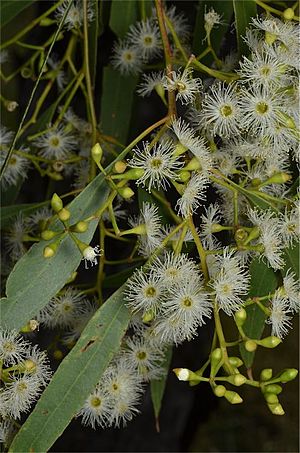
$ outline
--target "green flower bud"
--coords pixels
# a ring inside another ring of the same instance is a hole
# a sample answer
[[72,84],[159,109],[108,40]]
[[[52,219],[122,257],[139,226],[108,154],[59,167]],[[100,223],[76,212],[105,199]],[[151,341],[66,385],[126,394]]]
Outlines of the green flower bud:
[[144,323],[148,323],[152,321],[154,318],[154,313],[151,311],[149,311],[143,314],[145,315],[142,316],[142,320]]
[[55,211],[57,213],[63,209],[63,203],[60,197],[55,193],[54,193],[51,200],[51,206],[54,212]]
[[173,371],[176,375],[179,380],[184,381],[191,381],[196,382],[194,381],[200,382],[201,378],[201,377],[192,371],[186,368],[177,368],[173,369]]
[[271,45],[276,41],[277,37],[276,35],[267,31],[265,33],[265,40],[267,44]]
[[124,173],[112,175],[112,179],[117,180],[137,180],[141,178],[144,174],[145,170],[140,168],[133,168]]
[[33,74],[31,68],[27,67],[23,67],[25,68],[22,68],[21,72],[21,76],[26,79],[31,78]]
[[275,336],[270,336],[260,340],[256,340],[256,343],[261,346],[267,348],[274,348],[278,346],[282,341],[281,339]]
[[165,100],[165,93],[163,85],[161,83],[157,83],[155,86],[155,90],[159,97],[163,100]]
[[284,415],[285,413],[283,408],[280,403],[276,403],[274,404],[268,404],[268,406],[270,410],[273,415]]
[[236,375],[232,375],[227,378],[227,382],[231,383],[232,385],[239,386],[243,385],[247,380],[247,378],[241,374],[234,374]]
[[260,233],[260,231],[259,227],[255,227],[253,228],[252,228],[248,235],[247,239],[244,241],[244,245],[247,245],[249,243],[253,240],[259,237]]
[[261,371],[260,378],[261,381],[267,381],[271,379],[273,374],[273,373],[272,369],[268,368],[269,369],[264,369]]
[[235,313],[234,318],[237,325],[237,326],[242,327],[245,322],[247,317],[247,313],[245,309],[243,308],[241,308]]
[[92,147],[91,152],[91,154],[93,159],[97,165],[100,163],[103,155],[103,151],[99,143],[97,143]]
[[193,157],[189,162],[184,168],[184,170],[192,171],[196,170],[201,169],[201,164],[197,157]]
[[229,357],[229,363],[233,366],[237,368],[243,365],[243,361],[238,357]]
[[251,180],[251,184],[254,188],[255,187],[259,186],[262,182],[262,180],[258,178],[254,178]]
[[187,182],[190,178],[191,176],[189,171],[181,170],[179,173],[179,175],[180,181],[185,182]]
[[44,230],[41,234],[42,239],[45,240],[50,240],[58,233],[51,230]]
[[283,15],[284,19],[288,20],[292,20],[293,19],[295,14],[293,9],[292,8],[288,8],[283,11]]
[[215,395],[218,397],[223,397],[225,395],[226,391],[226,390],[225,386],[221,385],[217,385],[213,390]]
[[279,377],[281,382],[284,383],[288,382],[296,378],[298,374],[298,370],[296,369],[286,369],[281,373]]
[[286,173],[282,172],[281,173],[277,173],[264,182],[264,185],[273,184],[282,184],[287,182],[292,179],[292,176]]
[[41,20],[39,24],[41,26],[49,26],[54,24],[55,22],[56,24],[56,21],[47,17],[42,19]]
[[175,148],[174,156],[178,156],[186,152],[188,148],[180,143],[181,142],[178,142]]
[[64,208],[62,209],[58,212],[58,216],[61,221],[64,222],[68,220],[69,220],[69,219],[71,215],[70,211],[68,209]]
[[239,394],[233,391],[228,391],[227,389],[224,395],[224,396],[227,400],[228,401],[232,404],[239,404],[243,402],[243,401]]
[[257,349],[257,345],[255,341],[251,340],[247,340],[245,343],[245,349],[249,352],[253,352]]
[[123,188],[118,188],[118,193],[125,199],[130,199],[133,195],[134,197],[134,191],[129,187],[125,187]]
[[264,397],[268,404],[274,404],[279,402],[278,398],[276,394],[267,392],[267,393],[264,394]]
[[71,230],[78,233],[84,233],[88,228],[88,222],[82,221],[80,221],[75,224],[75,225],[71,227]]
[[114,171],[119,174],[125,173],[123,172],[125,171],[127,166],[126,162],[125,162],[121,160],[122,161],[117,161],[114,165]]
[[265,385],[262,389],[264,393],[270,393],[278,395],[279,394],[282,392],[282,387],[280,385],[276,384],[268,384],[270,385]]
[[238,243],[244,243],[244,242],[248,237],[248,233],[242,228],[238,228],[235,233],[235,241]]
[[221,365],[222,361],[222,352],[220,348],[217,348],[213,350],[210,357],[211,361],[211,376],[215,376],[217,373],[217,372]]

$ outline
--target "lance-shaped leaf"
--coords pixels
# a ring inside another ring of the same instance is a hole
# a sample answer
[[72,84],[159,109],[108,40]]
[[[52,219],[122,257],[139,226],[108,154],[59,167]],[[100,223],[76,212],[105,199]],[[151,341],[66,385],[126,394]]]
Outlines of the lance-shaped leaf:
[[86,327],[76,345],[59,366],[50,383],[42,395],[35,408],[15,438],[10,448],[9,452],[46,452],[51,447],[83,405],[85,400],[97,383],[114,355],[118,351],[122,338],[126,331],[130,317],[129,312],[123,302],[122,288],[119,288],[95,314]]
[[168,373],[172,357],[172,347],[169,347],[166,352],[164,361],[162,365],[165,371],[165,375],[159,379],[153,380],[151,382],[151,395],[154,412],[156,423],[156,428],[159,433],[160,428],[159,425],[159,416],[161,408],[163,398],[165,390]]
[[290,246],[285,249],[284,252],[283,256],[285,261],[285,266],[282,272],[283,277],[285,276],[286,272],[290,269],[293,271],[299,280],[300,274],[299,268],[300,266],[299,259],[300,253],[299,246],[299,242],[296,242]]
[[233,5],[235,17],[235,21],[237,40],[239,55],[247,55],[249,51],[247,46],[242,37],[245,36],[246,29],[249,25],[252,17],[255,17],[257,13],[257,9],[255,0],[233,0]]
[[113,0],[111,8],[110,21],[109,23],[110,27],[116,34],[119,38],[123,38],[128,31],[130,25],[134,24],[137,19],[137,2],[133,0],[127,1],[123,1],[121,2],[117,0]]
[[[275,290],[277,286],[277,278],[275,272],[262,261],[257,258],[254,258],[250,265],[251,284],[249,293],[249,297],[258,297],[267,295]],[[247,314],[247,318],[243,327],[245,334],[252,339],[260,339],[264,330],[266,317],[262,310],[254,303],[246,308]],[[250,368],[253,362],[255,353],[246,351],[244,345],[240,345],[240,351],[246,367]]]
[[[43,250],[46,244],[44,241],[32,246],[30,250],[19,260],[8,278],[6,290],[7,298],[2,298],[1,303],[2,323],[8,328],[20,329],[27,321],[37,314],[40,309],[44,307],[47,303],[64,285],[78,266],[82,258],[81,253],[71,238],[67,235],[61,243],[58,251],[54,257],[47,259],[43,257]],[[105,201],[108,195],[109,189],[102,175],[97,176],[68,207],[71,213],[71,217],[72,223],[83,220],[94,213]],[[92,220],[87,231],[79,236],[82,241],[89,243],[92,238],[97,225],[97,220]]]
[[0,5],[0,19],[1,27],[8,23],[13,19],[20,13],[25,9],[29,7],[35,1],[31,0],[13,0],[15,1],[7,0],[1,0]]

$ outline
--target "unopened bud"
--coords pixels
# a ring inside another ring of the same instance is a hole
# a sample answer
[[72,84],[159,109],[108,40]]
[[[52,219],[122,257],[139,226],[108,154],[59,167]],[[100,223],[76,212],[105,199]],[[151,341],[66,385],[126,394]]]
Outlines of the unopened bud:
[[273,374],[273,370],[268,368],[269,369],[264,369],[261,371],[260,378],[261,381],[267,381],[271,379]]
[[224,395],[224,396],[227,400],[228,401],[232,404],[239,404],[243,402],[243,401],[239,394],[233,391],[228,391],[227,389]]
[[244,384],[247,380],[247,378],[241,374],[234,374],[236,375],[232,375],[227,378],[227,381],[233,385],[238,386],[240,386]]
[[229,363],[233,366],[237,368],[243,365],[243,361],[238,357],[229,357]]
[[174,156],[178,156],[186,152],[188,148],[180,143],[181,142],[178,142],[175,148]]
[[130,199],[133,195],[134,197],[134,192],[130,187],[126,187],[124,188],[118,188],[118,193],[125,199]]
[[4,101],[5,108],[6,108],[8,112],[13,112],[17,108],[19,104],[15,101],[7,100]]
[[41,18],[40,24],[39,22],[40,26],[49,26],[55,23],[56,23],[56,21],[47,17],[42,19]]
[[163,99],[165,99],[165,94],[163,85],[161,83],[157,83],[155,86],[155,90],[160,98]]
[[69,219],[71,215],[70,211],[68,209],[64,208],[62,209],[58,212],[58,216],[60,220],[64,222],[68,220],[69,220]]
[[284,383],[288,382],[296,378],[298,374],[298,370],[296,369],[285,369],[280,375],[280,380],[283,384]]
[[274,34],[270,32],[266,31],[265,32],[265,40],[267,44],[272,45],[275,41],[277,38],[278,37]]
[[79,221],[73,226],[71,227],[72,231],[79,233],[84,233],[88,228],[88,223],[84,221]]
[[275,336],[270,336],[260,340],[256,340],[256,343],[260,346],[267,348],[274,348],[278,346],[282,341],[281,339]]
[[192,171],[196,170],[201,169],[201,164],[197,157],[193,157],[190,161],[184,168],[184,170]]
[[272,393],[277,395],[281,393],[282,391],[282,387],[280,385],[276,384],[268,384],[270,385],[265,385],[262,390],[263,390],[264,393]]
[[234,318],[237,325],[238,326],[243,326],[243,325],[245,322],[247,317],[247,313],[245,309],[243,308],[241,308],[235,313]]
[[284,19],[288,20],[292,20],[293,19],[295,14],[293,9],[292,8],[288,8],[283,11],[283,15]]
[[182,169],[179,173],[179,177],[181,182],[186,182],[190,179],[191,175],[189,171],[183,170]]
[[42,239],[45,240],[51,240],[57,233],[51,230],[44,230],[41,234]]
[[99,164],[102,158],[103,152],[103,151],[99,143],[97,143],[92,147],[91,152],[91,154],[93,159],[97,165]]
[[126,162],[122,161],[117,161],[114,165],[114,171],[119,174],[125,173],[123,172],[125,171],[127,166]]
[[34,331],[38,329],[39,327],[39,322],[37,320],[33,319],[32,319],[23,327],[22,327],[20,331],[23,333],[29,333]]
[[56,252],[59,245],[59,241],[57,241],[51,244],[50,244],[44,248],[43,255],[46,258],[50,258],[54,256]]
[[225,395],[226,391],[226,390],[225,386],[221,385],[217,385],[213,390],[215,395],[218,397],[223,397]]
[[54,212],[55,210],[56,214],[57,212],[61,211],[63,207],[63,203],[60,197],[55,193],[54,193],[51,200],[51,206]]
[[247,340],[245,343],[245,349],[249,352],[253,352],[257,349],[257,345],[255,341],[251,340]]
[[248,233],[242,228],[238,228],[235,233],[235,239],[237,243],[242,243],[247,239],[248,235]]
[[280,403],[277,403],[273,404],[268,404],[268,406],[270,410],[273,415],[284,415],[285,413],[283,408],[281,404]]
[[143,314],[145,315],[142,316],[142,320],[144,323],[148,323],[152,321],[154,318],[154,313],[151,311],[149,311]]
[[173,371],[176,375],[179,380],[184,381],[193,381],[194,383],[199,382],[200,382],[201,378],[201,377],[192,371],[188,369],[184,368],[175,368],[177,369],[173,369]]
[[265,181],[264,185],[273,184],[282,184],[287,182],[291,180],[292,178],[292,176],[286,173],[283,172],[275,174],[266,181]]
[[276,394],[267,392],[267,393],[264,394],[264,397],[268,404],[274,404],[279,402],[278,398]]

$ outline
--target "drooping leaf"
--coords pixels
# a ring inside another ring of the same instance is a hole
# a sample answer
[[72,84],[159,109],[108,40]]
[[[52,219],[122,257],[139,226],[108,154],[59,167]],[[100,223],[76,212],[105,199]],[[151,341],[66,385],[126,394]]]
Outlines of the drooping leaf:
[[119,38],[123,38],[128,31],[130,25],[134,24],[137,19],[138,15],[137,7],[137,3],[135,0],[127,1],[123,1],[113,0],[112,2],[109,25],[112,30]]
[[237,39],[238,46],[239,56],[243,55],[247,55],[249,51],[246,44],[242,38],[245,34],[246,29],[249,25],[252,18],[256,16],[257,12],[257,8],[255,0],[233,0],[233,6],[235,18],[235,22]]
[[47,452],[55,441],[62,433],[74,416],[78,413],[84,402],[99,380],[114,355],[119,349],[122,338],[126,331],[130,317],[128,310],[123,303],[122,288],[119,288],[96,313],[86,327],[77,343],[58,368],[49,385],[43,393],[34,410],[16,436],[10,448],[10,453],[25,452]]
[[14,205],[1,207],[0,211],[0,215],[1,229],[5,228],[10,225],[11,222],[14,217],[21,213],[25,216],[27,216],[31,214],[40,208],[48,205],[50,201],[44,201],[46,202],[37,203],[33,203]]
[[159,432],[159,416],[161,408],[163,398],[165,390],[168,373],[172,357],[172,347],[169,347],[166,351],[165,355],[165,359],[162,366],[165,371],[165,375],[161,378],[156,380],[152,380],[150,385],[151,389],[151,395],[157,429]]
[[0,5],[0,21],[1,27],[13,20],[15,17],[25,9],[29,7],[33,2],[34,4],[34,0],[1,0]]
[[296,242],[291,246],[285,249],[284,251],[284,255],[283,255],[285,262],[285,266],[283,270],[282,269],[282,274],[284,277],[288,269],[290,269],[293,271],[299,280],[300,276],[299,267],[300,267],[299,258],[300,257],[299,242]]
[[[254,258],[250,265],[251,284],[249,293],[249,297],[258,297],[267,295],[275,290],[277,286],[277,277],[273,269],[269,267],[262,261],[257,258]],[[255,304],[246,307],[247,317],[245,324],[243,326],[245,333],[249,338],[260,339],[264,330],[266,317],[262,310]],[[240,350],[244,363],[247,368],[251,367],[253,362],[255,353],[246,351],[245,347],[241,344]]]
[[123,76],[117,71],[109,67],[104,68],[102,91],[101,110],[101,129],[105,135],[111,135],[121,143],[125,143],[127,140],[131,116],[131,107],[133,102],[134,92],[138,80],[136,76]]
[[[70,237],[66,236],[60,244],[58,252],[51,258],[47,259],[43,257],[43,250],[46,244],[44,241],[33,245],[29,251],[19,260],[8,278],[6,290],[7,297],[1,300],[2,323],[8,328],[12,328],[19,329],[41,309],[64,285],[78,266],[82,258],[81,253]],[[109,189],[102,175],[98,175],[68,207],[71,213],[71,219],[73,223],[84,219],[93,214],[105,201],[107,197]],[[88,231],[80,235],[80,240],[89,243],[93,235],[97,225],[97,220],[90,222]]]

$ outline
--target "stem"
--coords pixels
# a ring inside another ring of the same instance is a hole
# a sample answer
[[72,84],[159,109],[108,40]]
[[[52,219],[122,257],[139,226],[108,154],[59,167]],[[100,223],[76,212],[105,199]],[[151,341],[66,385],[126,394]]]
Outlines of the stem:
[[217,303],[214,303],[214,315],[216,331],[218,337],[220,348],[221,349],[224,362],[224,368],[230,375],[234,374],[234,370],[229,361],[226,347],[226,343],[224,335],[220,318],[219,313],[219,311]]
[[202,269],[204,276],[205,282],[206,284],[209,280],[209,275],[206,260],[206,254],[201,242],[201,241],[197,233],[197,231],[193,222],[192,215],[190,215],[188,219],[189,227],[196,245],[198,252],[201,264]]

